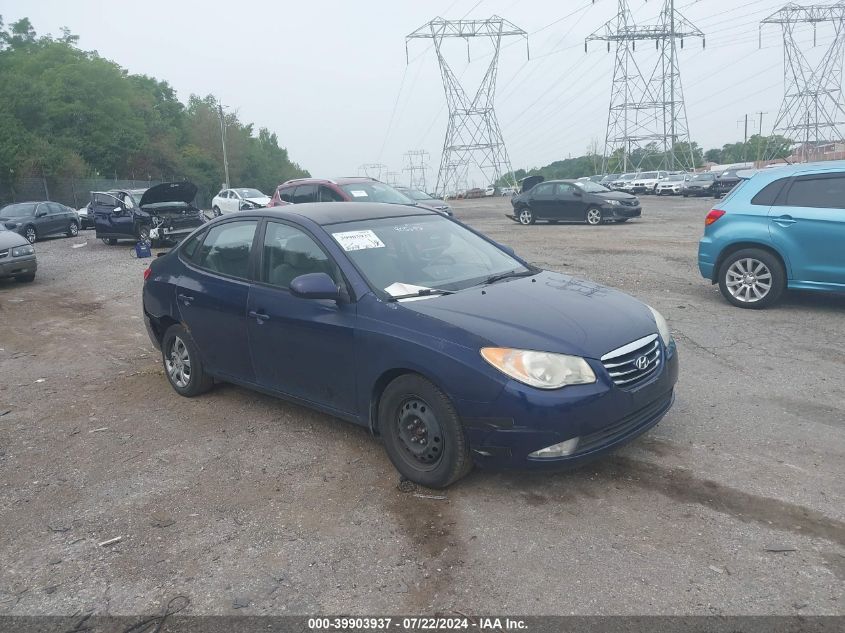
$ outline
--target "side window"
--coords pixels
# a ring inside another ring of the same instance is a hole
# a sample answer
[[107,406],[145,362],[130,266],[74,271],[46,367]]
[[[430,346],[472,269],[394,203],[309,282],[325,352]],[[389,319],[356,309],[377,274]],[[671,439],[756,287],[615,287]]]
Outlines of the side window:
[[558,183],[556,186],[556,195],[567,195],[573,193],[574,189],[574,186],[568,183]]
[[53,202],[51,202],[46,204],[48,214],[53,216],[62,214],[64,211],[60,205]]
[[186,259],[190,261],[194,261],[198,252],[198,247],[205,235],[205,231],[202,231],[192,236],[184,242],[180,249],[180,254]]
[[264,237],[261,280],[265,282],[281,288],[288,288],[292,280],[301,275],[322,272],[327,274],[337,283],[340,275],[335,266],[315,241],[308,235],[300,230],[288,225],[276,222],[268,222]]
[[316,200],[316,185],[300,185],[296,187],[293,197],[292,202],[296,204],[315,202]]
[[94,199],[95,205],[105,207],[114,207],[118,205],[118,200],[113,196],[109,194],[101,193],[103,194],[95,194]]
[[782,178],[767,185],[754,196],[751,201],[751,204],[763,206],[773,206],[788,179]]
[[244,279],[248,278],[250,252],[257,224],[257,220],[248,220],[220,224],[209,229],[203,242],[193,259],[197,265],[212,271]]
[[338,193],[332,189],[324,186],[320,186],[318,195],[319,201],[324,202],[339,202],[343,201],[343,197]]
[[790,206],[820,208],[830,208],[845,209],[845,174],[832,176],[800,177],[795,179],[786,195],[785,205]]
[[229,192],[228,190],[224,190],[220,192],[219,197],[224,199],[228,199],[229,197]]
[[279,191],[279,195],[280,199],[284,202],[293,203],[293,195],[294,187],[288,187],[286,188],[281,188]]
[[535,186],[531,191],[536,195],[548,195],[552,194],[554,185],[550,183],[542,183]]

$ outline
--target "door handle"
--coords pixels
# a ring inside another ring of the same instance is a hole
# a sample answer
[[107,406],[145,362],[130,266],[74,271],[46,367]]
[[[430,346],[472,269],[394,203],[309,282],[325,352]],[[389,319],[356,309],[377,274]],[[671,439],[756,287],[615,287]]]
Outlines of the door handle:
[[262,323],[270,318],[266,313],[252,310],[247,313],[250,318],[255,318],[259,324]]
[[194,297],[189,295],[181,294],[177,294],[177,299],[183,302],[186,306],[191,304],[190,303],[194,300]]
[[798,221],[788,215],[785,215],[774,218],[772,221],[783,227],[786,227],[796,223]]

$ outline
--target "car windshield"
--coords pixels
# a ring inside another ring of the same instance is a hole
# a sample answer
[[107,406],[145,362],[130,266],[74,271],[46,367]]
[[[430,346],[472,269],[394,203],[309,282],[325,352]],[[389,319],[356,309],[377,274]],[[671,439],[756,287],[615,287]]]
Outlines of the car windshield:
[[579,181],[573,183],[587,193],[601,193],[610,191],[611,190],[601,185],[589,180]]
[[461,290],[484,282],[493,276],[511,273],[515,275],[530,274],[532,270],[484,239],[458,224],[440,216],[423,215],[407,217],[384,218],[331,225],[324,227],[366,278],[373,289],[391,296],[400,296],[427,289],[451,291]]
[[340,186],[350,197],[352,201],[365,202],[377,202],[401,204],[407,205],[413,203],[412,199],[386,184],[377,182],[359,182]]
[[243,198],[258,198],[267,197],[262,192],[256,189],[248,188],[242,189],[236,189],[235,191]]
[[632,173],[628,174],[625,174],[621,176],[619,180],[631,180],[638,177],[638,174]]
[[648,172],[641,174],[640,178],[645,179],[657,179],[659,175],[655,172]]
[[412,189],[404,189],[399,192],[414,200],[430,200],[435,199],[426,193],[418,190]]
[[35,208],[35,204],[18,203],[7,206],[0,211],[0,216],[9,218],[16,217],[23,217],[33,215]]

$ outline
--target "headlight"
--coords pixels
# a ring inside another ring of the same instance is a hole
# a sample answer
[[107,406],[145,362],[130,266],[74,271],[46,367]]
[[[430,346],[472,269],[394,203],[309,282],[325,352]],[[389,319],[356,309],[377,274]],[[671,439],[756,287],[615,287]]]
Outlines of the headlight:
[[596,383],[596,376],[584,358],[553,353],[505,348],[482,348],[480,352],[483,358],[494,367],[515,380],[540,389],[557,389],[569,385]]
[[647,306],[652,313],[656,322],[659,334],[665,346],[666,345],[667,347],[672,339],[670,330],[668,324],[665,319],[660,313],[650,306]]
[[617,206],[621,204],[622,203],[618,200],[613,199],[609,199],[605,202],[609,205],[613,206]]
[[13,248],[11,251],[11,257],[17,257],[29,255],[34,254],[35,250],[33,246],[29,245]]

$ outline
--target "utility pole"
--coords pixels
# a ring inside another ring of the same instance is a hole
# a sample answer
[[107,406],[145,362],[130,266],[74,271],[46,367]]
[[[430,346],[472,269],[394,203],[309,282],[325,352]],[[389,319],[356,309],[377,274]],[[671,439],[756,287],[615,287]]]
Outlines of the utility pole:
[[[438,17],[406,36],[406,60],[408,55],[408,42],[413,39],[431,39],[437,56],[447,102],[449,117],[435,189],[435,193],[442,196],[456,192],[471,163],[483,174],[487,184],[493,184],[507,174],[513,180],[511,165],[494,108],[494,100],[499,57],[502,37],[517,36],[527,39],[527,33],[507,20],[495,15],[486,20],[448,20]],[[493,55],[474,97],[470,97],[446,60],[442,45],[447,38],[459,38],[467,41],[467,53],[469,58],[469,39],[474,38],[486,38],[493,44]]]
[[429,153],[424,150],[409,150],[404,154],[406,164],[402,171],[409,172],[409,188],[416,189],[422,191],[426,191],[426,171],[428,168],[428,159]]
[[387,174],[387,166],[381,163],[363,163],[358,168],[358,174],[380,181],[384,181],[384,179]]
[[[800,6],[795,4],[788,4],[762,21],[760,25],[760,39],[762,43],[762,27],[767,24],[779,24],[782,30],[784,50],[784,98],[773,127],[773,135],[779,134],[795,142],[804,142],[802,157],[806,160],[809,154],[809,142],[814,141],[816,153],[824,143],[837,143],[845,141],[845,105],[842,92],[843,70],[843,54],[845,50],[845,2],[840,1],[834,4]],[[824,23],[831,23],[836,36],[815,66],[809,62],[796,36],[799,26],[809,24],[813,29],[813,43],[815,47],[817,27]],[[766,158],[772,158],[773,148],[767,147]]]
[[[742,159],[744,163],[747,158],[747,153],[746,155],[747,150],[748,134],[748,114],[744,114],[744,135],[743,150]],[[743,123],[743,120],[738,120],[737,124]]]
[[223,156],[225,178],[224,187],[226,189],[230,188],[229,168],[228,161],[226,143],[226,132],[225,117],[222,104],[218,103],[218,113],[220,121],[221,131],[221,137]]
[[[585,53],[590,41],[605,41],[609,52],[614,42],[616,52],[602,172],[607,172],[609,159],[621,151],[622,171],[639,170],[645,161],[653,157],[662,149],[657,169],[693,169],[695,165],[682,90],[677,48],[678,42],[683,49],[684,38],[700,37],[704,47],[704,34],[675,9],[674,0],[666,0],[656,23],[648,25],[635,25],[627,0],[618,0],[618,14],[585,40]],[[647,68],[635,56],[637,41],[654,41],[659,54],[656,64]]]

